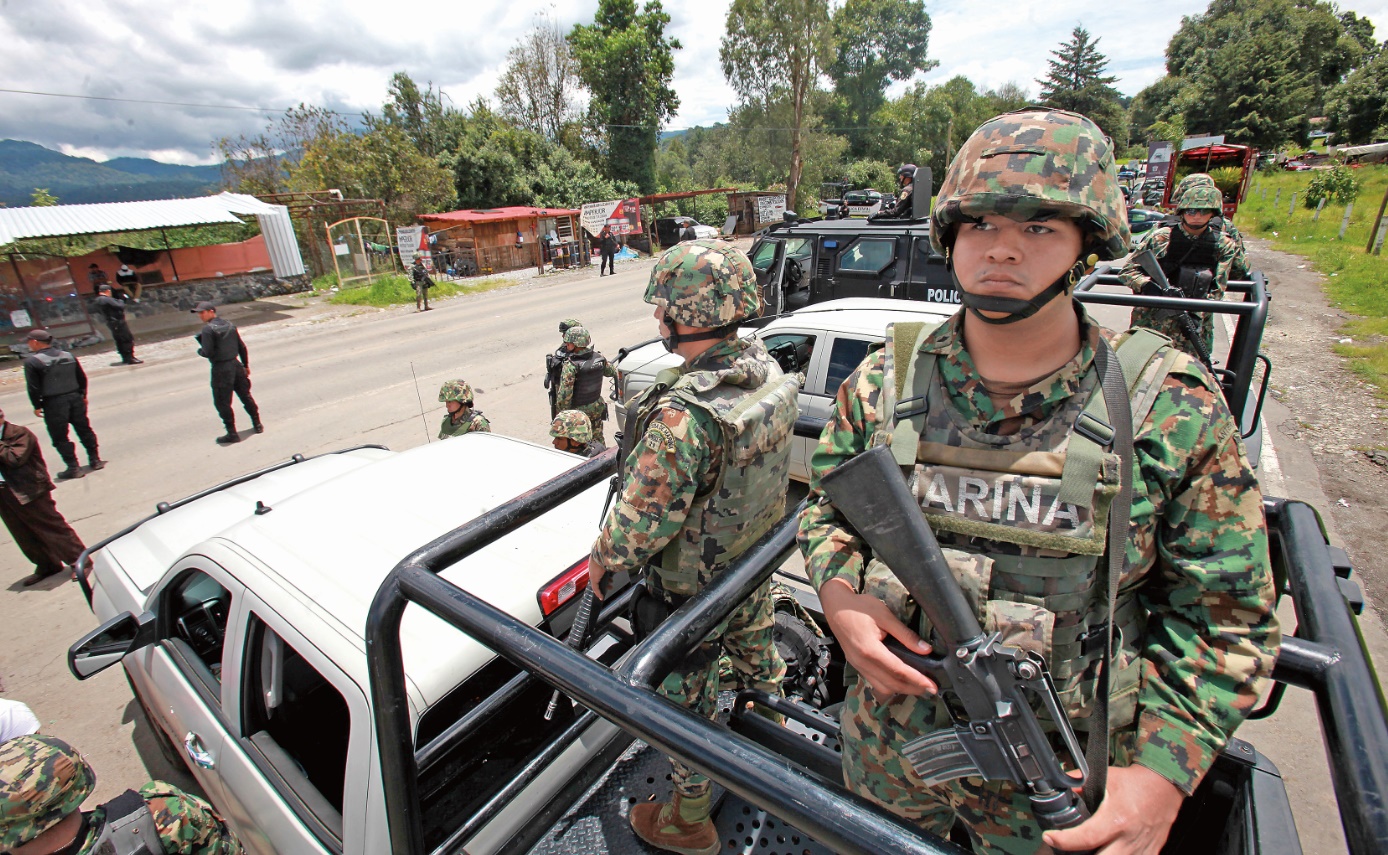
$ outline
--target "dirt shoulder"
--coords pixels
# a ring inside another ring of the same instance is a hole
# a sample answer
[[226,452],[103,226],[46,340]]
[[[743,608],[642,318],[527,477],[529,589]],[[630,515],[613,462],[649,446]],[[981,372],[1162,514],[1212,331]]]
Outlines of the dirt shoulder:
[[[1247,242],[1254,265],[1268,276],[1273,299],[1262,348],[1273,364],[1271,395],[1291,413],[1270,426],[1277,432],[1305,444],[1314,459],[1327,505],[1320,508],[1349,554],[1371,606],[1381,613],[1388,600],[1388,577],[1378,565],[1388,546],[1383,499],[1388,493],[1388,404],[1375,397],[1373,388],[1358,379],[1332,347],[1347,336],[1341,331],[1352,316],[1331,305],[1322,290],[1323,277],[1302,257],[1273,250],[1267,242],[1249,238]],[[1296,484],[1288,484],[1289,492],[1296,493]]]

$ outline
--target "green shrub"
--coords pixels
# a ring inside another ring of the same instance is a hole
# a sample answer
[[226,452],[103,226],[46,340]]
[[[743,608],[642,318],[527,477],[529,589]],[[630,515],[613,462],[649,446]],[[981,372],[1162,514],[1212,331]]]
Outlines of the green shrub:
[[1323,200],[1343,205],[1353,202],[1358,196],[1362,188],[1360,180],[1347,166],[1337,166],[1330,169],[1316,171],[1312,176],[1303,197],[1303,203],[1306,208],[1314,208]]

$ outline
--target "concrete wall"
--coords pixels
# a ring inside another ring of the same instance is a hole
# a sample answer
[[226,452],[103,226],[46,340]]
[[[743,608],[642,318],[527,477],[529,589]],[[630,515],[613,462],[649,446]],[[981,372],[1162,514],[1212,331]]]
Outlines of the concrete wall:
[[[269,270],[265,271],[154,286],[144,286],[139,303],[132,302],[127,305],[127,316],[141,317],[170,312],[187,312],[200,301],[209,301],[219,304],[242,302],[311,290],[311,283],[307,276],[285,280],[276,278]],[[88,297],[88,310],[95,313],[90,301],[95,297]]]

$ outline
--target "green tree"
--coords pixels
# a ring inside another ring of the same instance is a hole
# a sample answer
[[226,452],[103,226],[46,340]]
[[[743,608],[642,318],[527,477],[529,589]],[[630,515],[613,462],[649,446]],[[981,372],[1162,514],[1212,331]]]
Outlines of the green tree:
[[860,157],[867,147],[868,133],[874,114],[886,102],[885,91],[890,80],[906,81],[918,71],[928,71],[939,64],[926,58],[931,23],[921,0],[848,0],[831,17],[836,49],[834,59],[826,70],[833,82],[838,103],[830,115],[835,123],[852,130],[846,133],[854,153]]
[[540,134],[553,141],[560,141],[565,127],[579,119],[578,92],[580,87],[578,63],[566,38],[553,18],[540,14],[533,29],[509,50],[506,67],[495,91],[500,113],[521,127]]
[[1372,60],[1349,74],[1345,81],[1329,91],[1326,100],[1326,111],[1334,141],[1338,144],[1365,144],[1388,138],[1388,50],[1380,50]]
[[1117,143],[1125,148],[1127,140],[1126,111],[1121,102],[1121,94],[1110,85],[1118,78],[1105,74],[1109,60],[1097,49],[1098,42],[1084,27],[1078,25],[1072,30],[1071,39],[1050,53],[1056,58],[1048,60],[1049,70],[1045,78],[1037,81],[1041,86],[1040,99],[1047,106],[1086,115]]
[[401,131],[410,139],[419,153],[426,157],[437,158],[445,156],[456,147],[461,131],[461,113],[444,102],[445,96],[429,82],[422,91],[408,73],[402,71],[393,74],[388,89],[388,97],[382,108],[380,118],[368,113],[366,120],[367,128],[388,127]]
[[664,35],[670,19],[658,0],[648,0],[640,13],[634,0],[600,0],[593,25],[576,25],[567,38],[579,67],[579,77],[590,94],[590,119],[604,134],[606,146],[606,174],[610,179],[631,181],[645,193],[655,188],[655,154],[660,128],[678,112],[679,98],[670,86],[674,69],[673,52],[681,47],[677,40]]
[[[290,180],[303,153],[313,146],[325,146],[338,136],[347,132],[347,125],[339,115],[325,108],[300,104],[270,121],[263,133],[220,138],[214,145],[222,156],[223,185],[236,192],[262,195],[290,191]],[[302,189],[328,189],[323,187]]]
[[720,61],[724,75],[745,106],[756,104],[768,109],[783,98],[789,102],[790,153],[789,167],[785,180],[789,205],[796,205],[804,167],[804,134],[808,117],[807,109],[818,78],[833,59],[833,34],[827,0],[733,0],[727,16],[726,31],[720,46]]
[[30,205],[36,207],[45,207],[58,205],[58,198],[50,193],[47,188],[35,188],[31,196]]

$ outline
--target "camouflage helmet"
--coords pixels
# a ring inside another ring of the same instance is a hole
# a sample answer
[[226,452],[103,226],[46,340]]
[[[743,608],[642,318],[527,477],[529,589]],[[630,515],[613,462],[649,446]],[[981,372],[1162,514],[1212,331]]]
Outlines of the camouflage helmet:
[[563,340],[565,344],[570,344],[574,345],[581,350],[591,347],[591,336],[584,326],[576,325],[570,327],[564,334]]
[[1204,185],[1213,187],[1216,186],[1214,180],[1209,174],[1197,172],[1189,174],[1182,178],[1173,189],[1170,197],[1172,201],[1178,200],[1185,191],[1194,186]]
[[592,440],[591,422],[584,412],[576,410],[564,410],[555,417],[551,425],[550,436],[554,438],[564,437],[581,444],[586,444]]
[[667,320],[698,328],[718,328],[757,315],[761,309],[761,297],[754,270],[745,253],[729,242],[708,238],[684,242],[664,252],[654,266],[644,297],[645,302],[663,308]]
[[95,787],[95,773],[78,752],[63,740],[51,736],[33,735],[15,738],[0,744],[0,850],[10,850],[33,840],[79,809]]
[[578,319],[574,318],[567,318],[559,322],[559,331],[561,335],[567,332],[571,327],[582,326],[582,322]]
[[1178,197],[1174,197],[1173,201],[1178,211],[1195,210],[1208,210],[1218,212],[1222,210],[1223,204],[1223,194],[1215,185],[1194,184],[1187,187]]
[[1093,251],[1103,260],[1113,260],[1127,254],[1131,239],[1124,200],[1118,185],[1111,142],[1091,120],[1076,113],[1032,108],[995,117],[976,129],[953,159],[940,188],[932,214],[931,244],[939,253],[952,246],[957,224],[966,219],[992,214],[1028,218],[1040,211],[1052,211],[1079,220],[1098,242]]
[[474,400],[473,388],[463,379],[457,379],[444,382],[439,393],[439,402],[456,401],[466,405],[472,404]]

